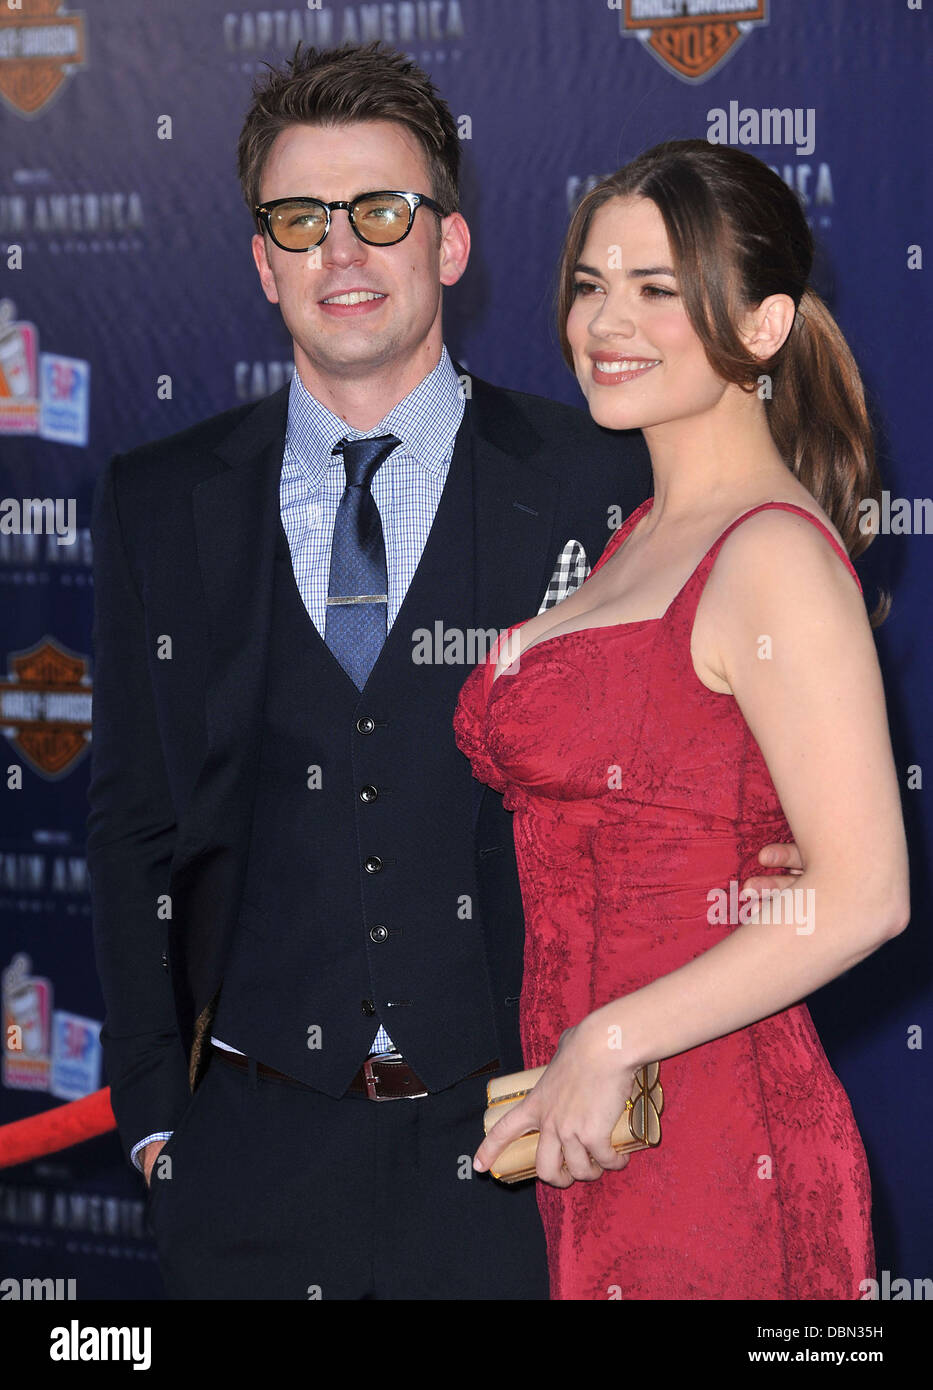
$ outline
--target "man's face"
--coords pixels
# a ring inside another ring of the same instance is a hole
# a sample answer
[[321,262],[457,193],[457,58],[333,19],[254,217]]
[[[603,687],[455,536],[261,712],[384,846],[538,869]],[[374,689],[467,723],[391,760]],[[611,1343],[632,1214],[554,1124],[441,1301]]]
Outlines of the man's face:
[[[419,381],[436,362],[441,350],[441,286],[456,283],[466,265],[470,237],[459,213],[442,219],[443,236],[438,240],[438,215],[421,205],[406,239],[391,246],[371,246],[359,240],[351,229],[346,210],[334,210],[326,240],[312,252],[292,253],[277,247],[268,235],[253,237],[252,249],[264,291],[270,302],[277,303],[295,344],[296,365],[307,386],[359,379],[370,373],[415,370]],[[292,125],[280,133],[273,145],[262,176],[262,201],[291,196],[311,196],[327,202],[351,199],[365,191],[394,190],[432,195],[426,159],[416,139],[399,123],[380,121],[333,127]],[[333,303],[334,298],[351,292],[371,292],[380,296],[351,305]]]

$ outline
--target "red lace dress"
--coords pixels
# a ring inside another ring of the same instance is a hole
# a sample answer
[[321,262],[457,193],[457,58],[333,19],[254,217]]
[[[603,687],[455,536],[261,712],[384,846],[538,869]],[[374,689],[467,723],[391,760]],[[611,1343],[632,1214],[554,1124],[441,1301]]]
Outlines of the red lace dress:
[[[459,698],[454,724],[458,746],[471,760],[475,776],[505,794],[505,808],[514,811],[514,839],[527,926],[520,1022],[526,1067],[549,1063],[562,1031],[597,1008],[677,969],[733,930],[710,913],[709,891],[763,872],[755,857],[763,844],[793,839],[761,753],[733,698],[704,688],[691,666],[690,637],[699,597],[721,545],[742,516],[719,537],[662,617],[562,634],[532,644],[515,671],[493,681],[496,652],[470,673]],[[800,1004],[661,1063],[665,1100],[660,1147],[633,1154],[626,1169],[562,1189],[538,1183],[553,1299],[858,1299],[860,1281],[874,1277],[870,1182],[865,1154],[846,1093],[829,1064],[805,1004]],[[613,535],[593,572],[609,559],[651,505],[650,498]],[[766,503],[796,512],[819,526],[852,572],[848,558],[822,523],[794,504]]]

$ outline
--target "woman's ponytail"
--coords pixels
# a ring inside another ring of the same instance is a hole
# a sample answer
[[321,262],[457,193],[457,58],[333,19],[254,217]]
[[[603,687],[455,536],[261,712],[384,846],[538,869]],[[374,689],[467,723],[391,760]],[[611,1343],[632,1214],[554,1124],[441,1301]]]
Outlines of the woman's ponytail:
[[[792,328],[772,368],[772,398],[768,404],[769,427],[784,460],[829,516],[853,559],[865,550],[873,538],[860,503],[867,499],[880,502],[881,487],[861,376],[845,338],[823,300],[809,288],[802,295]],[[871,617],[873,627],[882,621],[890,607],[890,597],[883,595]]]

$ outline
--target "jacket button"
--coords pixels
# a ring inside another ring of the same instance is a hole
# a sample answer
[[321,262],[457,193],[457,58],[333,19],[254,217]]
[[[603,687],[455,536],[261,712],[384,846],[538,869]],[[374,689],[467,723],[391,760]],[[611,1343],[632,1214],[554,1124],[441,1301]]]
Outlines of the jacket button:
[[364,867],[367,872],[373,874],[382,870],[383,866],[383,861],[377,856],[368,856],[364,862]]
[[374,1016],[376,1011],[375,1008],[374,1001],[370,999],[365,999],[361,1001],[362,1015],[369,1017]]
[[372,928],[369,933],[371,940],[375,943],[381,943],[386,941],[388,936],[388,932],[385,926],[379,925]]
[[378,791],[376,787],[371,785],[367,785],[360,788],[359,795],[360,800],[366,803],[374,801],[378,795]]
[[356,722],[356,729],[361,734],[371,734],[374,730],[375,726],[375,722],[370,716],[362,716]]

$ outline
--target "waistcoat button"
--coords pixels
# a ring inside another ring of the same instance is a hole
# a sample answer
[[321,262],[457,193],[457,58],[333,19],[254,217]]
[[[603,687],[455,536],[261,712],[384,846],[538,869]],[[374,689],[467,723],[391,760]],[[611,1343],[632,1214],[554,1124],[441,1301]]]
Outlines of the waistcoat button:
[[371,785],[366,785],[360,789],[359,794],[360,800],[367,803],[373,801],[377,798],[378,794],[377,788]]
[[362,716],[356,722],[356,729],[361,734],[371,734],[374,730],[375,726],[375,722],[370,716]]
[[372,928],[369,934],[372,941],[376,943],[380,943],[385,942],[388,936],[388,932],[385,926],[380,925]]
[[364,862],[364,867],[367,873],[378,873],[383,867],[383,861],[377,856],[369,856]]

